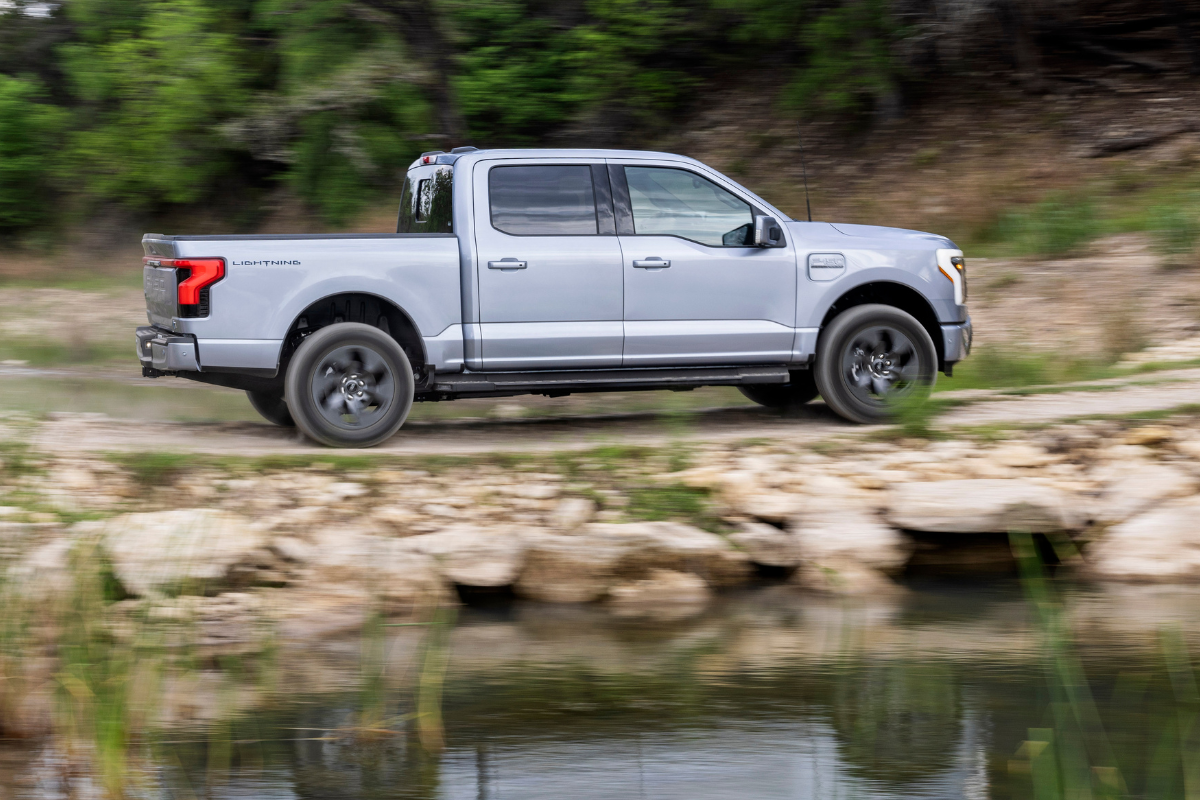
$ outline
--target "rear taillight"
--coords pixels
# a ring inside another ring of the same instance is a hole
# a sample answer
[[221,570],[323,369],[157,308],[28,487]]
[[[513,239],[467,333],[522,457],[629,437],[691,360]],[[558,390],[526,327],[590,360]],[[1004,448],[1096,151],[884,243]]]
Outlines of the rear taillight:
[[201,304],[201,291],[223,278],[225,274],[225,259],[217,258],[187,259],[162,259],[144,258],[145,263],[171,268],[189,270],[188,276],[178,284],[178,303],[183,306],[195,306]]

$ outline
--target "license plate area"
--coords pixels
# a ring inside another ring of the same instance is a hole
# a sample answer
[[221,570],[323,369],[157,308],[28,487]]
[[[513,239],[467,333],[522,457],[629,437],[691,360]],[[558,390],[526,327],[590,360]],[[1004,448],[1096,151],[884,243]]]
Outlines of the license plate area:
[[178,294],[176,269],[146,265],[143,270],[144,293],[149,321],[154,325],[171,329],[174,318],[178,316]]

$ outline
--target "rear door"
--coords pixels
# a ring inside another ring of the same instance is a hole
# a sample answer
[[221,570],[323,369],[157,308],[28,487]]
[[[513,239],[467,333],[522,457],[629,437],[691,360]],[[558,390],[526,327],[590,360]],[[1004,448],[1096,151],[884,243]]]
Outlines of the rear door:
[[752,246],[755,214],[766,213],[709,177],[680,164],[646,162],[609,165],[620,243],[623,251],[625,340],[623,366],[758,364],[788,363],[791,359],[796,309],[796,264],[794,247],[764,248]]
[[475,227],[483,367],[490,370],[507,370],[621,366],[623,334],[623,299],[621,250],[615,232],[607,171],[603,165],[576,158],[550,162],[543,160],[499,160],[478,162],[474,171]]

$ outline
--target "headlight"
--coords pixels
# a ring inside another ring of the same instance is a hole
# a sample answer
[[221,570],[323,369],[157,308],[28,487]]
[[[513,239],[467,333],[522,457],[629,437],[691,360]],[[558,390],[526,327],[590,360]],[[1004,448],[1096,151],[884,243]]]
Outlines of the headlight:
[[966,303],[966,272],[965,261],[961,250],[940,249],[936,251],[938,270],[953,284],[955,301],[958,306]]
[[962,297],[964,304],[968,297],[968,288],[965,258],[961,257],[951,257],[951,264],[956,268],[962,279]]

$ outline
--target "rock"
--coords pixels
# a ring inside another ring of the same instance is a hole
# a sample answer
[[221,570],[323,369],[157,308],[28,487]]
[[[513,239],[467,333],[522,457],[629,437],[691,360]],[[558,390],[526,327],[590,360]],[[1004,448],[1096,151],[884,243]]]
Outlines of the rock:
[[100,523],[82,524],[99,533],[103,549],[111,561],[115,576],[127,591],[138,596],[160,593],[205,594],[246,583],[247,570],[262,560],[268,542],[265,532],[242,517],[225,511],[202,509],[184,509],[170,511],[122,515]]
[[1174,436],[1174,431],[1169,427],[1157,425],[1149,425],[1131,429],[1124,437],[1124,443],[1130,445],[1154,446],[1170,441]]
[[803,564],[792,577],[792,582],[808,590],[829,594],[844,595],[876,595],[898,591],[899,587],[883,573],[871,568],[856,560],[833,560],[818,564]]
[[696,575],[669,570],[654,569],[643,579],[614,585],[608,592],[608,601],[619,610],[628,610],[635,606],[640,610],[650,607],[657,609],[664,607],[702,605],[711,598],[711,592],[703,579]]
[[1198,485],[1196,478],[1175,467],[1154,463],[1147,464],[1136,463],[1129,469],[1114,468],[1110,470],[1111,480],[1095,507],[1096,519],[1103,522],[1118,522],[1132,517],[1164,499],[1191,495],[1197,491]]
[[562,532],[572,532],[593,519],[596,512],[596,504],[590,498],[572,497],[566,497],[559,501],[551,517],[551,523],[554,528]]
[[1086,521],[1080,510],[1080,499],[1066,492],[1025,479],[968,479],[904,484],[892,489],[887,516],[888,523],[898,528],[917,531],[941,533],[986,533],[1016,531],[1045,532],[1080,529]]
[[371,516],[376,521],[391,529],[395,533],[399,535],[407,535],[412,532],[409,529],[412,524],[424,519],[424,515],[408,507],[400,505],[384,505],[374,509]]
[[800,495],[781,492],[765,492],[759,491],[738,496],[736,502],[731,504],[737,511],[765,522],[783,523],[798,513],[804,506],[804,498]]
[[913,545],[910,539],[899,531],[882,523],[872,514],[854,507],[849,507],[836,512],[828,511],[802,516],[792,521],[790,528],[802,563],[811,567],[827,567],[845,570],[850,562],[860,563],[864,568],[886,572],[895,572],[903,568],[911,554]]
[[273,551],[282,558],[287,561],[299,563],[305,563],[311,561],[316,551],[315,547],[302,539],[292,536],[281,536],[273,539],[270,546]]
[[1002,466],[1008,467],[1029,468],[1042,466],[1057,460],[1043,449],[1026,443],[1012,442],[999,446],[987,454],[993,462]]
[[743,523],[739,530],[729,535],[728,539],[745,551],[752,562],[763,566],[787,568],[799,565],[801,558],[797,540],[790,532],[762,523]]
[[1183,455],[1187,456],[1195,460],[1200,461],[1200,438],[1195,438],[1177,442],[1175,445],[1176,449]]
[[76,544],[75,538],[61,537],[52,540],[29,552],[24,559],[9,569],[8,580],[16,589],[17,593],[22,599],[35,603],[69,597],[74,585],[74,576],[71,569],[71,553]]
[[622,581],[643,579],[652,569],[667,569],[698,574],[714,587],[737,585],[749,577],[749,560],[719,536],[681,523],[665,522],[624,523],[591,523],[572,536],[539,532],[526,535],[525,565],[515,586],[517,593],[527,598],[551,602],[589,602],[602,598],[612,586]]
[[307,584],[332,585],[338,589],[333,594],[342,594],[341,589],[366,591],[384,613],[397,613],[455,603],[453,595],[442,579],[437,563],[432,556],[414,550],[408,543],[411,539],[396,539],[349,531],[339,527],[322,529],[316,536],[316,548],[311,560],[312,568]]
[[1150,581],[1191,580],[1200,579],[1200,497],[1192,497],[1169,501],[1161,506],[1108,529],[1101,539],[1091,544],[1084,553],[1087,570],[1098,577],[1121,580]]
[[402,540],[405,548],[433,557],[443,577],[456,584],[478,587],[499,587],[513,584],[523,565],[525,544],[519,529],[511,527],[485,527],[467,524],[458,524],[434,533],[412,536]]
[[542,532],[526,536],[527,547],[524,566],[514,587],[517,594],[530,599],[554,603],[574,603],[591,602],[602,598],[617,581],[618,566],[628,549],[623,543],[611,540],[596,539],[583,535],[569,536]]

